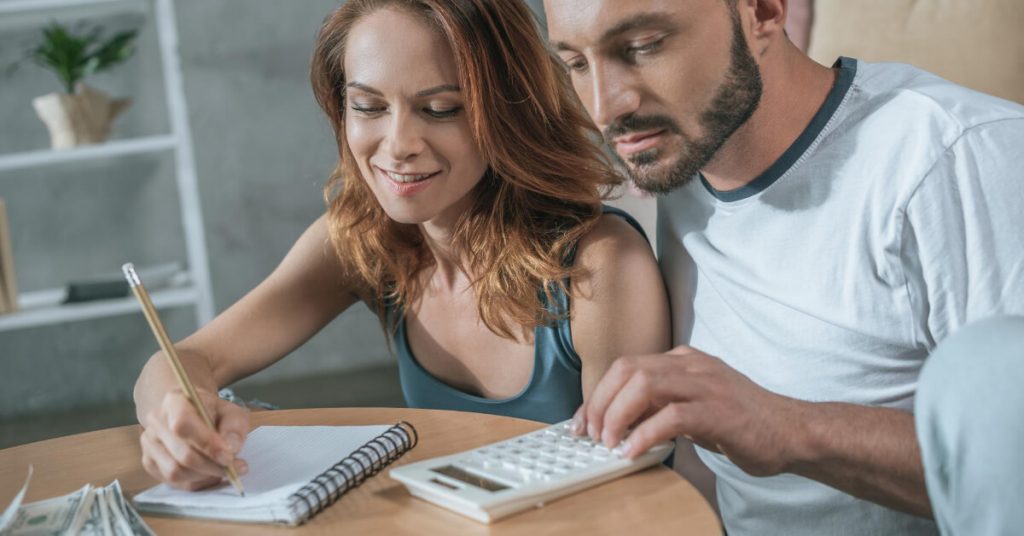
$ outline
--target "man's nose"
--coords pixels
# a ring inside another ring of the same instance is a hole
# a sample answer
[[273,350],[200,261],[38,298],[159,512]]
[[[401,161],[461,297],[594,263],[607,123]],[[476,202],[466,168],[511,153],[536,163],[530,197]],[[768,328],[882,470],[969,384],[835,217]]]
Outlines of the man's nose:
[[623,117],[633,114],[639,109],[641,99],[634,76],[625,69],[606,63],[602,62],[592,65],[592,91],[590,108],[593,120],[602,129]]

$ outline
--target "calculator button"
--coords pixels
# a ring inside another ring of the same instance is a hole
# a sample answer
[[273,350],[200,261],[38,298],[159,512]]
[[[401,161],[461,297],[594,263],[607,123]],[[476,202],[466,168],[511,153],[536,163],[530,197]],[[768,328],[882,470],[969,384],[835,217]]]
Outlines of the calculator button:
[[553,460],[538,460],[535,465],[537,468],[544,469],[550,469],[555,465]]

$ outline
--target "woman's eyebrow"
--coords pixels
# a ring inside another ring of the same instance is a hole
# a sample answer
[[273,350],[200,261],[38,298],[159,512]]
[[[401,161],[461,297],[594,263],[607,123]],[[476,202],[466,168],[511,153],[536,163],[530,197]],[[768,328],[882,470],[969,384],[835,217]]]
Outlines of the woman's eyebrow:
[[414,95],[417,97],[426,97],[445,92],[458,92],[462,90],[457,84],[443,84],[419,91]]
[[359,89],[368,93],[375,94],[373,95],[383,96],[383,92],[365,84],[359,82],[353,81],[346,84],[346,88],[352,88]]
[[[446,92],[458,92],[462,89],[456,84],[443,84],[436,86],[418,91],[414,96],[418,98],[430,96]],[[368,85],[356,81],[352,81],[346,84],[346,88],[354,88],[379,96],[384,96],[381,91]]]

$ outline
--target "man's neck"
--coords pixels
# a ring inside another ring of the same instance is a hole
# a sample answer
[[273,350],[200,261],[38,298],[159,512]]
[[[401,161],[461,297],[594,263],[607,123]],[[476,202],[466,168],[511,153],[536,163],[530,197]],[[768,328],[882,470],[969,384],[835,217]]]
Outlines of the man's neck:
[[708,165],[702,171],[709,184],[718,191],[731,191],[745,186],[766,171],[798,138],[824,103],[836,79],[834,71],[811,60],[788,41],[780,42],[780,48],[761,63],[763,90],[760,104],[748,121],[731,136]]

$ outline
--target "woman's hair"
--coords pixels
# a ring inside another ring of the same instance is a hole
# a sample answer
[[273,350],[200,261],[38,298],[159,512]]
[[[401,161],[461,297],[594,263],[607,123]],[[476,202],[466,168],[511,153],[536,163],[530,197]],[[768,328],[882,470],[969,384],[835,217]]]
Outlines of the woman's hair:
[[[333,125],[340,159],[325,188],[331,240],[346,269],[363,283],[364,299],[376,304],[384,322],[384,303],[406,306],[418,300],[423,290],[422,271],[435,262],[417,225],[398,223],[387,216],[360,173],[345,136],[346,100],[345,46],[350,30],[363,17],[382,8],[398,9],[419,17],[443,36],[453,51],[466,112],[479,150],[490,167],[470,195],[474,198],[471,208],[456,221],[450,248],[473,283],[480,318],[493,333],[512,339],[569,312],[545,310],[542,297],[550,303],[555,288],[568,292],[564,280],[583,273],[564,262],[579,240],[598,222],[601,200],[621,180],[593,140],[600,136],[578,103],[562,63],[544,46],[530,10],[519,0],[349,0],[327,17],[318,36],[311,64],[311,80],[315,97]],[[381,35],[380,40],[401,38]]]

